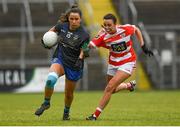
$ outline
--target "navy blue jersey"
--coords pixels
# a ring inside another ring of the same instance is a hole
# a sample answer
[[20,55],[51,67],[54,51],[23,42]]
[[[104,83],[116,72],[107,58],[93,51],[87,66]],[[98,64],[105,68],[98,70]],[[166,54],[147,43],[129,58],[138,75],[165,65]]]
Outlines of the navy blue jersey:
[[55,27],[55,29],[58,33],[58,45],[55,52],[53,57],[58,57],[58,54],[60,54],[62,58],[63,61],[63,65],[73,69],[75,70],[79,70],[83,68],[79,67],[78,68],[75,64],[78,58],[79,58],[81,47],[82,49],[83,45],[87,44],[87,41],[89,44],[89,35],[83,27],[81,26],[75,30],[73,30],[73,31],[69,29],[69,23],[58,23]]

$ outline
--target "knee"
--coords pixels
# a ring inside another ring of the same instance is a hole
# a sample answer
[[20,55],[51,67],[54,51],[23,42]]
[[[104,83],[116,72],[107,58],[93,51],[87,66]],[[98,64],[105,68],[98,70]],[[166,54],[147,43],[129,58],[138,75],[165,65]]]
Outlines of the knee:
[[53,89],[55,85],[58,78],[58,76],[55,72],[51,72],[50,74],[49,72],[48,78],[46,82],[46,87]]

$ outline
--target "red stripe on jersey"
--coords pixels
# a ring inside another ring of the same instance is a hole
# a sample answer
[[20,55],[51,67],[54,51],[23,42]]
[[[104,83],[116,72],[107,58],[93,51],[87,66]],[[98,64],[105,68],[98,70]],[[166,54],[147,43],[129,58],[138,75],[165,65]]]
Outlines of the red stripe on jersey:
[[106,46],[103,39],[105,38],[103,37],[107,34],[103,33],[105,34],[97,35],[97,37],[93,38],[92,41],[93,44],[98,47],[105,47],[106,49]]
[[131,44],[132,46],[132,41],[128,41],[127,43],[126,41],[126,45],[128,48]]

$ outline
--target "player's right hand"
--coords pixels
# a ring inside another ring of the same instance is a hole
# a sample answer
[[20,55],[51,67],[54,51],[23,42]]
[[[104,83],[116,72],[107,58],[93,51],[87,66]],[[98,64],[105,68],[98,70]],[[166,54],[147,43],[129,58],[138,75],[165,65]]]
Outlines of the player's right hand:
[[149,55],[149,57],[153,56],[155,54],[148,48],[147,48],[145,44],[141,47],[143,51],[146,55]]
[[83,49],[84,57],[85,58],[89,57],[89,53],[90,49],[88,48],[87,47],[84,51]]

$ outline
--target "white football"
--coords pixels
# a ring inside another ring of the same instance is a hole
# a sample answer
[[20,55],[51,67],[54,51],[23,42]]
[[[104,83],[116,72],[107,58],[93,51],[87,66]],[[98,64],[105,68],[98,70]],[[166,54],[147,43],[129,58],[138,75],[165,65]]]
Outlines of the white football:
[[50,31],[46,32],[43,36],[43,40],[45,45],[49,47],[50,47],[54,46],[57,42],[58,37],[57,33],[52,31]]

